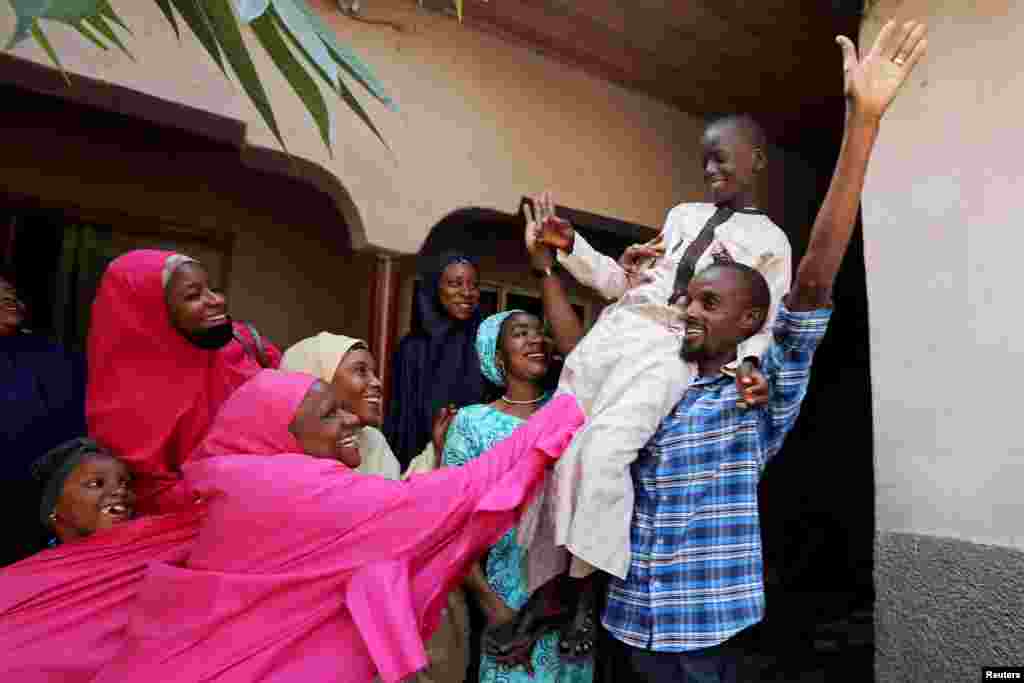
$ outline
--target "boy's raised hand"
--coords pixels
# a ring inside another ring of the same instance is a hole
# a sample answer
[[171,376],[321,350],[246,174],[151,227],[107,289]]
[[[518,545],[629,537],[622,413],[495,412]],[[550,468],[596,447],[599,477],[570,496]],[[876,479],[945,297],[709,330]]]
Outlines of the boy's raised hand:
[[625,273],[630,287],[634,287],[650,281],[654,278],[647,271],[657,259],[663,256],[665,252],[665,246],[663,236],[660,232],[655,238],[644,244],[635,244],[626,248],[620,258],[618,263]]
[[847,36],[837,36],[836,40],[843,50],[844,91],[848,103],[849,113],[873,120],[880,119],[927,48],[926,29],[924,24],[912,20],[899,25],[892,20],[884,25],[869,52],[862,57],[858,57],[857,49]]

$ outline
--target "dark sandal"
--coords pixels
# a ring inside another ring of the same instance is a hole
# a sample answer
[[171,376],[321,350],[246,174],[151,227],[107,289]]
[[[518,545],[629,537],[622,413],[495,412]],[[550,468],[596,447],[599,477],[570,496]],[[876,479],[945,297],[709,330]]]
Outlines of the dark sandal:
[[590,654],[594,647],[597,602],[596,595],[596,587],[592,581],[586,581],[579,592],[574,616],[561,630],[559,644],[559,651],[562,657],[573,659],[585,658]]
[[559,651],[563,657],[573,659],[581,659],[587,657],[594,648],[594,619],[588,615],[579,620],[575,620],[566,628],[562,629],[559,644]]

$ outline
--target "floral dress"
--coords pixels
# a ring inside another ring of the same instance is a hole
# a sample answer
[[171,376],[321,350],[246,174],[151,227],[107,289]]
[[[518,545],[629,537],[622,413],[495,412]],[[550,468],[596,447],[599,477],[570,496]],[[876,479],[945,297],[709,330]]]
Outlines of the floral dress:
[[[466,464],[512,433],[524,421],[486,405],[478,404],[461,409],[448,430],[442,462],[449,466],[458,466]],[[522,666],[512,668],[500,665],[484,653],[481,658],[480,683],[590,683],[593,679],[593,664],[591,660],[571,663],[561,658],[558,648],[559,633],[549,632],[535,644],[531,658],[535,673],[532,678]],[[489,551],[484,573],[490,586],[511,609],[520,610],[529,597],[524,576],[524,550],[516,541],[516,529],[511,529]]]

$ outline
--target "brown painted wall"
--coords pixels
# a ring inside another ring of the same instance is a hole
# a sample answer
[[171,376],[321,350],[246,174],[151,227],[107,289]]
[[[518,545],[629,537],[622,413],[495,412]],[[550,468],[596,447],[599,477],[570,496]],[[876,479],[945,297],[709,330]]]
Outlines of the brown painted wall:
[[[334,105],[336,146],[330,158],[302,105],[251,39],[251,48],[268,89],[291,152],[326,169],[350,192],[362,221],[350,221],[355,247],[370,246],[407,254],[416,251],[432,224],[460,205],[512,210],[521,196],[549,187],[559,190],[560,203],[646,225],[659,225],[671,204],[701,195],[700,167],[694,154],[701,121],[645,96],[622,89],[517,46],[459,25],[453,18],[421,12],[411,0],[375,0],[366,10],[371,17],[401,22],[404,32],[353,22],[340,15],[329,0],[310,2],[377,72],[399,102],[401,113],[393,114],[371,101],[366,105],[394,151],[391,155],[349,111]],[[179,44],[154,3],[120,3],[118,10],[136,34],[128,40],[137,62],[113,50],[103,53],[60,25],[47,28],[68,70],[172,102],[182,103],[244,124],[247,143],[276,150],[278,146],[236,84],[227,81],[185,27]],[[29,41],[14,54],[45,65],[46,55]],[[0,35],[7,35],[14,24],[8,3],[0,3]],[[116,110],[120,105],[112,96],[107,104]]]
[[[0,169],[0,187],[20,204],[62,210],[70,220],[87,219],[127,232],[163,235],[172,241],[203,242],[230,253],[230,277],[226,283],[234,316],[251,320],[275,342],[284,346],[323,329],[364,337],[369,333],[369,286],[373,261],[372,254],[351,252],[345,225],[337,223],[337,214],[327,197],[304,184],[244,168],[239,161],[237,150],[187,134],[4,87],[0,90],[5,106],[0,112],[0,146],[4,157]],[[131,242],[152,247],[162,240],[133,237]]]

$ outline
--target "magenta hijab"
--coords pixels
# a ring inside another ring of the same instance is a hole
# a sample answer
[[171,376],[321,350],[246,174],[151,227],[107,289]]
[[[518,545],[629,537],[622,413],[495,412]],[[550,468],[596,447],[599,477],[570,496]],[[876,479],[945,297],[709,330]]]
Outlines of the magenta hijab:
[[203,457],[184,465],[185,480],[204,501],[207,512],[188,558],[182,563],[153,562],[139,589],[123,650],[100,672],[93,683],[193,683],[197,682],[368,683],[377,676],[385,683],[398,683],[427,665],[424,642],[437,627],[448,593],[464,579],[473,563],[514,524],[537,491],[550,463],[559,457],[585,419],[571,396],[558,396],[503,441],[465,467],[444,469],[401,482],[360,475],[337,461],[299,454],[287,428],[313,377],[265,371],[235,393],[223,406],[201,450]]
[[[88,374],[86,412],[89,434],[131,466],[138,501],[136,507],[138,514],[158,514],[174,511],[190,504],[181,482],[181,466],[206,434],[217,410],[236,389],[262,369],[237,340],[218,350],[204,350],[190,344],[172,325],[165,298],[165,284],[170,270],[190,260],[168,251],[136,250],[115,258],[104,273],[92,309],[88,341]],[[279,364],[280,352],[268,345],[271,364]],[[240,325],[236,324],[236,333],[246,336]]]
[[238,389],[221,407],[207,436],[191,455],[190,460],[197,460],[216,456],[240,454],[271,455],[282,453],[302,453],[302,448],[289,429],[289,425],[308,391],[319,380],[311,375],[267,369],[260,372]]
[[139,586],[145,577],[149,562],[181,562],[188,554],[197,535],[204,507],[195,505],[173,514],[147,517],[122,524],[79,540],[58,545],[0,570],[0,680],[24,683],[88,683],[121,649]]

